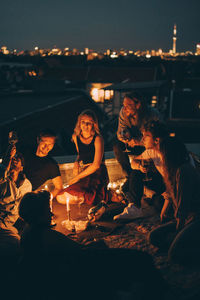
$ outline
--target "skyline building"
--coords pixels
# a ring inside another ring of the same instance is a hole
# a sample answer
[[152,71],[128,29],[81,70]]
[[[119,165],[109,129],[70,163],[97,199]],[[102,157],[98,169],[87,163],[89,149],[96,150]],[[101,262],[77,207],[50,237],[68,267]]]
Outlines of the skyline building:
[[174,24],[173,33],[173,51],[172,49],[173,54],[176,54],[176,45],[177,35],[176,37],[177,31],[176,24]]
[[111,58],[117,58],[120,56],[128,56],[133,55],[138,56],[145,56],[149,59],[152,56],[159,56],[163,58],[171,56],[174,58],[174,56],[200,55],[200,43],[195,45],[195,52],[187,51],[183,51],[177,52],[177,44],[176,46],[177,38],[177,26],[178,25],[174,24],[173,29],[172,44],[172,48],[167,51],[163,51],[160,47],[158,50],[151,49],[141,50],[134,51],[133,49],[127,50],[122,48],[119,50],[105,49],[102,53],[102,50],[98,51],[99,50],[93,50],[86,47],[82,50],[78,50],[77,48],[69,49],[68,47],[63,49],[58,48],[55,46],[51,49],[43,49],[38,46],[34,46],[34,50],[25,50],[20,51],[15,49],[10,51],[5,45],[0,46],[0,53],[5,55],[9,54],[13,54],[17,56],[20,55],[28,54],[32,56],[35,55],[47,56],[56,55],[63,55],[67,56],[76,55],[86,55],[86,56],[90,55],[90,59],[98,58],[101,59],[105,56],[109,56]]

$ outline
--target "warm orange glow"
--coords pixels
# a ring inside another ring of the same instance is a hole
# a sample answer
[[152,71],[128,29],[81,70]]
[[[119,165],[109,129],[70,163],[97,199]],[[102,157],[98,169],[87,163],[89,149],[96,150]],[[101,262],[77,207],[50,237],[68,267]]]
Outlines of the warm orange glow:
[[29,76],[37,76],[37,73],[33,70],[28,72]]
[[118,58],[118,56],[116,52],[114,52],[109,56],[112,58]]
[[105,90],[105,100],[108,100],[112,99],[113,95],[114,95],[114,91],[112,90]]
[[176,134],[173,132],[169,134],[171,138],[172,137],[175,137]]
[[157,103],[157,96],[152,96],[151,105],[153,107],[155,107]]
[[107,186],[107,189],[117,189],[115,188],[119,189],[121,189],[119,188],[123,185],[124,181],[125,180],[119,180],[115,182],[109,182]]
[[104,100],[111,100],[113,98],[114,92],[113,90],[104,90],[103,88],[111,84],[107,84],[93,83],[90,92],[90,94],[92,98],[95,102],[104,102]]
[[91,95],[94,101],[99,102],[98,91],[98,89],[97,88],[93,88],[91,91]]
[[104,90],[100,89],[99,92],[99,97],[101,101],[104,97]]
[[2,45],[1,50],[4,55],[8,55],[9,53],[9,51],[6,46],[3,46]]
[[69,198],[67,196],[66,203],[66,205],[67,213],[70,209]]

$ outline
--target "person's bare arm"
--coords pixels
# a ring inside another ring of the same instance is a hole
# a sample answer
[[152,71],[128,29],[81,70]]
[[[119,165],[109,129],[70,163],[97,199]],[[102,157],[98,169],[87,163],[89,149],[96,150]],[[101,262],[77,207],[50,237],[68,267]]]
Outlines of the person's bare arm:
[[127,142],[128,146],[134,148],[132,147],[139,146],[143,146],[143,144],[141,140],[135,139],[133,138]]
[[57,195],[63,188],[63,184],[61,176],[58,176],[52,179],[52,180],[54,187],[53,191],[51,193],[53,197],[53,198],[57,196]]
[[163,221],[166,216],[167,211],[170,204],[170,201],[167,199],[165,199],[162,209],[160,215],[160,219],[162,223]]
[[3,173],[1,170],[0,179],[0,184],[4,183],[7,178],[9,175],[11,164],[12,160],[16,153],[16,147],[15,145],[7,152],[6,156],[3,161]]
[[79,162],[77,161],[75,161],[73,167],[73,176],[77,176],[79,173]]
[[[73,169],[73,175],[74,177],[78,175],[79,171],[79,164],[78,159],[79,155],[78,154],[76,161],[74,162]],[[77,138],[75,134],[73,134],[72,139],[76,147],[77,153],[79,153],[78,145],[77,142]]]

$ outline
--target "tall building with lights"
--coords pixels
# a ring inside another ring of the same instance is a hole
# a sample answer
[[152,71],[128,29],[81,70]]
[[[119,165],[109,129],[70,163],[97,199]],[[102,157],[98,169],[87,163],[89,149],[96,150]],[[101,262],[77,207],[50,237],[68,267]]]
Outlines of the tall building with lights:
[[173,51],[172,49],[173,54],[176,54],[176,39],[177,41],[176,32],[177,34],[176,24],[174,25],[173,34]]
[[89,48],[85,48],[85,52],[84,50],[85,55],[88,55],[89,53]]

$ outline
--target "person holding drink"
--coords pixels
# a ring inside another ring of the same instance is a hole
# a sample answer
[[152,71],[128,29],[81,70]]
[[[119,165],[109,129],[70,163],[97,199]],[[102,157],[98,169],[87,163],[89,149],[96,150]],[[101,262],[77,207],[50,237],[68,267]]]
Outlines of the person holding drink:
[[23,170],[24,166],[24,160],[22,154],[16,151],[17,138],[9,134],[9,145],[6,153],[0,166],[0,255],[2,259],[5,255],[8,259],[10,256],[14,256],[20,254],[19,243],[20,236],[16,226],[15,225],[18,218],[18,207],[21,199],[23,195],[32,190],[32,186],[30,182],[26,177]]
[[[131,164],[132,169],[129,178],[129,191],[125,194],[127,195],[128,205],[121,214],[114,216],[114,220],[134,219],[144,217],[144,212],[141,206],[141,200],[143,196],[144,192],[144,187],[152,191],[154,195],[160,195],[164,193],[166,188],[163,179],[163,173],[164,175],[162,159],[159,152],[154,148],[154,144],[156,144],[162,139],[168,135],[168,131],[164,123],[163,123],[158,120],[148,122],[143,126],[142,131],[143,136],[142,141],[144,146],[146,150],[142,154],[137,156],[132,159]],[[160,210],[164,202],[159,205]],[[165,194],[162,196],[167,197]]]
[[141,154],[145,149],[145,148],[142,142],[142,136],[141,129],[143,125],[147,122],[151,120],[157,120],[161,119],[159,112],[154,108],[148,106],[143,96],[136,91],[125,94],[123,101],[123,105],[119,113],[118,122],[117,137],[113,145],[113,150],[116,158],[119,163],[126,178],[127,179],[123,187],[123,191],[127,190],[130,183],[129,180],[132,169],[128,155],[128,154],[137,155]]

